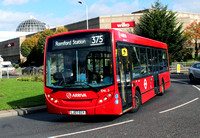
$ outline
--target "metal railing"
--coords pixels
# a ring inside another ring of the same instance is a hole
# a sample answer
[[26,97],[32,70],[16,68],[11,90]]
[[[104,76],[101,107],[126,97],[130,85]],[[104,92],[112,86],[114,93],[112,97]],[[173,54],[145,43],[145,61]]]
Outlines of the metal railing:
[[178,65],[177,67],[178,63],[180,66],[180,73],[188,73],[188,69],[196,62],[172,62],[172,64],[170,66],[170,72],[173,73],[177,73],[177,69]]

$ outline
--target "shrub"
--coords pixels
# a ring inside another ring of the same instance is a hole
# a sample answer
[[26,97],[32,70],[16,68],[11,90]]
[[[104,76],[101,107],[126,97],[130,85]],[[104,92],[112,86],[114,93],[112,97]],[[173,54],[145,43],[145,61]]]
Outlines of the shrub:
[[18,78],[17,77],[17,81],[32,81],[39,82],[43,82],[43,76],[41,75],[33,75],[29,76],[22,76]]

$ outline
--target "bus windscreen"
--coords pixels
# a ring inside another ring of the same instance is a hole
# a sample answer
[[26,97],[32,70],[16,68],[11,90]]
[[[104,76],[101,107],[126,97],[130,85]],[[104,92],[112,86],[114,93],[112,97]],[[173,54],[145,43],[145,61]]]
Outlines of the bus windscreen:
[[113,84],[113,79],[112,56],[112,51],[111,44],[108,33],[96,33],[90,34],[86,33],[84,34],[76,35],[77,37],[73,35],[63,36],[52,39],[54,40],[49,39],[47,47],[46,60],[46,86],[52,88],[56,89],[56,88],[60,89],[71,90],[92,90],[98,92],[98,88],[102,88],[107,87]]

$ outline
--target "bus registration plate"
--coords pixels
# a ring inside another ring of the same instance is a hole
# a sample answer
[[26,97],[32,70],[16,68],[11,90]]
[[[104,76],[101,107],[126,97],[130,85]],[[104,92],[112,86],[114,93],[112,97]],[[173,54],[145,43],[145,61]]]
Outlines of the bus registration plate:
[[86,115],[86,111],[84,110],[70,110],[69,114],[70,112],[70,115]]

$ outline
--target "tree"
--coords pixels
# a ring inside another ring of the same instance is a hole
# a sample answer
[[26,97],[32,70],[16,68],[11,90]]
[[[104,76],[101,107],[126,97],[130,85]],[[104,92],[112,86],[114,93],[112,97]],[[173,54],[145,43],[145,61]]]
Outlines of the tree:
[[188,40],[187,41],[190,46],[194,44],[195,50],[195,57],[197,60],[198,56],[198,51],[199,49],[198,44],[198,40],[200,40],[200,22],[196,22],[198,21],[197,20],[193,21],[190,25],[186,27],[185,33],[187,37]]
[[68,32],[68,29],[60,27],[57,29],[56,28],[56,32],[53,34],[65,33],[63,32]]
[[51,30],[49,29],[44,30],[41,34],[41,35],[38,40],[37,51],[37,57],[36,61],[37,59],[37,64],[40,65],[44,64],[43,63],[43,59],[45,46],[46,38],[49,36],[53,35],[55,33]]
[[39,66],[43,64],[43,60],[45,44],[46,40],[47,37],[56,34],[66,32],[68,32],[68,29],[64,28],[59,28],[55,31],[57,32],[53,32],[52,30],[48,29],[44,30],[42,33],[38,33],[33,36],[26,38],[24,42],[22,43],[21,48],[21,52],[23,56],[27,58],[26,64],[35,63],[35,65]]
[[38,42],[38,40],[41,34],[39,33],[38,33],[33,36],[26,38],[25,40],[21,45],[21,54],[25,57],[27,58],[27,62],[30,63],[34,61],[34,58],[36,53],[36,49]]
[[34,47],[35,47],[37,42],[35,42],[34,38],[30,37],[28,38],[24,39],[26,40],[21,44],[21,53],[24,57],[28,57],[30,54],[33,48]]
[[182,23],[178,24],[180,23],[177,21],[176,13],[171,11],[167,11],[167,5],[165,6],[162,5],[159,1],[159,0],[154,3],[156,4],[151,6],[153,7],[150,9],[146,9],[145,11],[139,20],[139,22],[134,29],[135,33],[135,34],[152,39],[157,40],[162,42],[167,43],[168,47],[168,51],[169,53],[170,59],[180,61],[182,57],[182,53],[179,52],[181,52],[183,48],[183,44],[186,39],[183,34],[182,27]]

